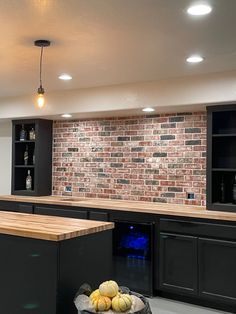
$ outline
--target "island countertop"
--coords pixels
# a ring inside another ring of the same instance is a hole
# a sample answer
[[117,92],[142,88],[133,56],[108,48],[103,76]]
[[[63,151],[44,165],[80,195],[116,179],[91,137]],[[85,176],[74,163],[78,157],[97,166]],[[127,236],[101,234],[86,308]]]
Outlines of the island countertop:
[[187,205],[183,205],[156,203],[137,201],[114,200],[102,199],[72,197],[60,196],[46,196],[34,197],[28,196],[6,195],[0,195],[0,201],[24,202],[28,203],[39,204],[45,204],[87,208],[106,209],[124,211],[155,214],[187,217],[219,220],[236,222],[236,213],[220,211],[216,211],[208,210],[203,206]]
[[113,223],[70,218],[56,217],[32,214],[25,214],[21,213],[9,212],[0,211],[0,234],[4,234],[38,239],[54,241],[60,241],[91,234],[111,229],[113,229],[114,225]]

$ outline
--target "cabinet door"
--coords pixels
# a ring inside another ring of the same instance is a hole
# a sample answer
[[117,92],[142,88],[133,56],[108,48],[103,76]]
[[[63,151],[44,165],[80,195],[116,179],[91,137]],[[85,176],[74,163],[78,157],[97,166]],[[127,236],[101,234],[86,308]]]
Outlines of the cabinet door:
[[236,242],[208,239],[204,239],[200,238],[199,241],[199,293],[202,297],[207,298],[212,300],[228,302],[236,304]]
[[42,206],[35,206],[35,210],[34,213],[37,214],[46,215],[57,216],[73,218],[82,219],[87,219],[88,215],[86,210],[68,209],[57,208]]
[[160,286],[161,290],[165,290],[178,293],[190,295],[197,295],[197,238],[195,237],[175,234],[161,233],[160,236],[160,280]]

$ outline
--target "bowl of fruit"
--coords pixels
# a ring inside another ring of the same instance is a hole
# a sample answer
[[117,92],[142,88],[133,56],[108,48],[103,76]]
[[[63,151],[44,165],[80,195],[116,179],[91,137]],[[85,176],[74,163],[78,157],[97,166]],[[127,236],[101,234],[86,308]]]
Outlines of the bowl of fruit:
[[126,314],[152,314],[149,304],[146,298],[140,294],[135,292],[131,291],[126,287],[119,286],[114,280],[109,280],[102,283],[94,290],[87,284],[82,285],[74,298],[74,302],[79,314],[90,314],[94,313],[115,314],[121,313]]

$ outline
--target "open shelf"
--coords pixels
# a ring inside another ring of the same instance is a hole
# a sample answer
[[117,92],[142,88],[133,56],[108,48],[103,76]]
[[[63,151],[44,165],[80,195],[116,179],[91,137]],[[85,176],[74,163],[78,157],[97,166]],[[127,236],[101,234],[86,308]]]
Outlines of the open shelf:
[[[12,194],[21,195],[29,195],[42,196],[51,195],[52,169],[52,121],[41,119],[27,119],[25,120],[15,120],[12,124]],[[26,178],[28,174],[29,170],[32,178],[32,190],[26,190]],[[20,140],[22,128],[25,131],[24,136],[25,134],[24,140]],[[24,158],[27,156],[28,154],[28,158]]]
[[234,188],[236,172],[236,104],[231,105],[213,106],[207,107],[207,209],[214,210],[236,212],[236,204],[234,204]]
[[212,137],[236,137],[236,133],[232,133],[234,134],[213,134]]
[[233,202],[225,203],[224,203],[217,202],[213,203],[213,205],[218,205],[216,206],[220,205],[219,206],[221,205],[228,206],[235,206],[236,204],[232,203]]
[[[29,135],[31,130],[33,129],[35,132],[35,123],[31,120],[21,120],[22,123],[15,124],[15,132],[14,140],[17,142],[29,142],[33,140],[30,140],[30,135]],[[20,135],[22,128],[23,125],[26,133],[26,137],[25,140],[21,141],[20,140]]]
[[227,138],[220,137],[216,137],[212,139],[212,167],[215,168],[236,168],[236,137],[225,137]]
[[30,169],[36,167],[33,165],[16,165],[13,167],[18,168],[29,168]]
[[35,153],[35,142],[29,141],[26,141],[22,142],[15,142],[15,165],[24,165],[24,154],[27,149],[28,151],[28,163],[24,166],[32,165],[34,164],[33,159],[33,157]]
[[236,168],[212,168],[212,171],[217,171],[221,172],[222,171],[231,172],[235,172],[236,174]]
[[26,183],[26,178],[28,174],[28,169],[30,172],[30,174],[32,178],[32,188],[31,190],[27,190],[28,191],[34,190],[34,180],[35,174],[34,169],[29,169],[26,167],[22,168],[22,167],[15,169],[15,180],[14,189],[15,191],[20,190],[26,190]]
[[234,110],[229,108],[229,110],[223,110],[221,111],[217,110],[216,112],[212,112],[212,134],[219,134],[223,135],[223,134],[227,135],[232,134],[232,135],[236,134],[236,122],[235,124],[236,118],[236,112],[234,108]]

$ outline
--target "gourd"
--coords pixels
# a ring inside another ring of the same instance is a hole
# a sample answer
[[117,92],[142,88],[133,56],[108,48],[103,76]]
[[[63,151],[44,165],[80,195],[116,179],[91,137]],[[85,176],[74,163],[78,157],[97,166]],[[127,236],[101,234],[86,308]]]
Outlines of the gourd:
[[109,280],[110,281],[106,281],[99,285],[99,291],[102,296],[110,297],[111,298],[117,295],[119,289],[118,285],[115,281]]
[[99,294],[98,295],[93,297],[92,304],[95,310],[98,311],[106,311],[110,309],[111,305],[111,299],[109,297],[103,296]]
[[120,293],[116,295],[118,296],[113,297],[112,302],[112,309],[116,312],[125,312],[129,310],[131,308],[132,304],[132,299],[130,295],[128,294],[120,294]]
[[92,302],[97,299],[97,298],[100,294],[99,289],[94,290],[90,295],[90,298]]

